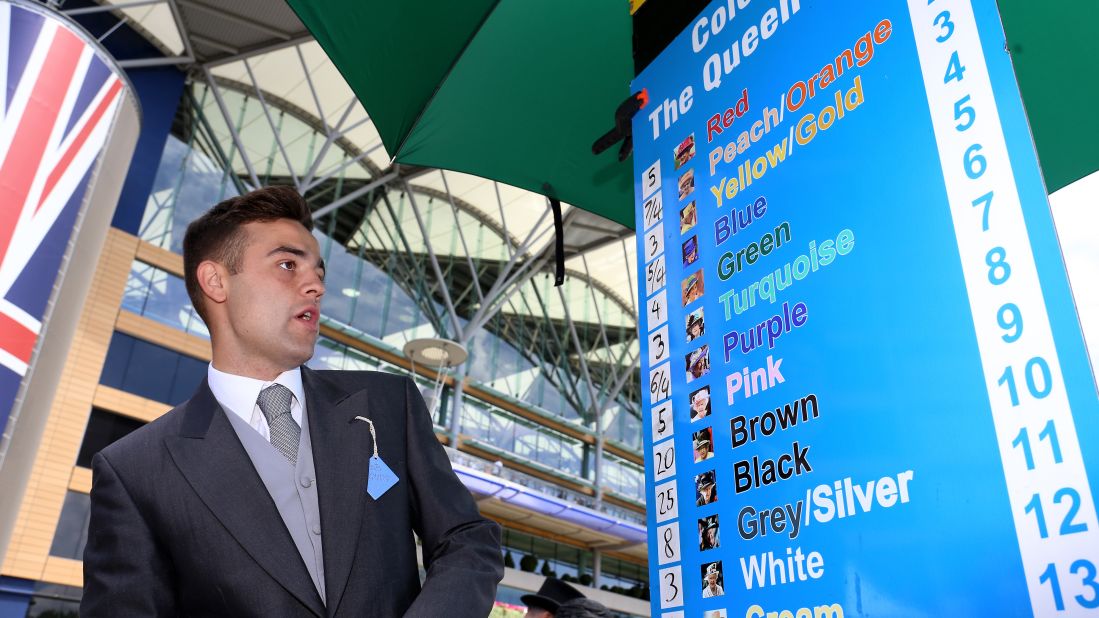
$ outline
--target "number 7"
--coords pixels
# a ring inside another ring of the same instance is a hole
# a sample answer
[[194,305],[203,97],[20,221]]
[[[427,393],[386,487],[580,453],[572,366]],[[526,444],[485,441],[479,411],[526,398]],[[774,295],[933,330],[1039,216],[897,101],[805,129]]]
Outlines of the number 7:
[[972,206],[976,207],[983,202],[984,206],[982,218],[982,231],[989,231],[989,213],[994,191],[990,191],[972,201]]

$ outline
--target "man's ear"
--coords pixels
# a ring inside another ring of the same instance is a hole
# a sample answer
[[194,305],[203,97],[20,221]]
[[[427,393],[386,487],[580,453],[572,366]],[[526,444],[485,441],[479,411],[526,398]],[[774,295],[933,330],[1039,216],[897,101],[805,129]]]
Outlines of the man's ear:
[[197,268],[197,281],[204,295],[211,301],[219,304],[224,302],[227,298],[227,286],[228,272],[222,265],[211,260],[207,260],[200,263]]

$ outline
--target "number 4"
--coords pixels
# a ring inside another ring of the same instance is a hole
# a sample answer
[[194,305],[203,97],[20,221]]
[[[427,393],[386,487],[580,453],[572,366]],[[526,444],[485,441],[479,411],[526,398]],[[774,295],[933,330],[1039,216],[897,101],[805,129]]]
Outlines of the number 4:
[[953,80],[960,81],[963,79],[963,75],[966,69],[961,63],[957,51],[954,51],[951,56],[944,79],[944,84],[945,84]]

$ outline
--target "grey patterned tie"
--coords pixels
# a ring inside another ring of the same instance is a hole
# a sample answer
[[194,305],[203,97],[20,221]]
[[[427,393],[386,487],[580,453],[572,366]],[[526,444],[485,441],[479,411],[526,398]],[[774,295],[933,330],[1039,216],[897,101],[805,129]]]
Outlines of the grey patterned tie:
[[301,429],[291,414],[292,391],[283,385],[274,384],[260,391],[257,403],[268,421],[271,444],[285,456],[291,464],[296,464]]

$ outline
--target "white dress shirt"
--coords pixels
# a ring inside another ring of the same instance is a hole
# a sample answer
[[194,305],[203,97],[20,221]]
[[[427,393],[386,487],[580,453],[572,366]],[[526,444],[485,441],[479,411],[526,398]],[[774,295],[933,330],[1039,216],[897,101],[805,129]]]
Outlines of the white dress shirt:
[[272,381],[265,381],[227,373],[217,370],[211,362],[208,369],[208,379],[210,390],[220,405],[231,413],[242,419],[260,434],[265,440],[270,441],[270,431],[267,419],[258,405],[258,397],[261,390],[276,383],[283,385],[292,391],[291,415],[299,427],[303,425],[305,413],[305,401],[300,368],[295,368],[279,375]]

